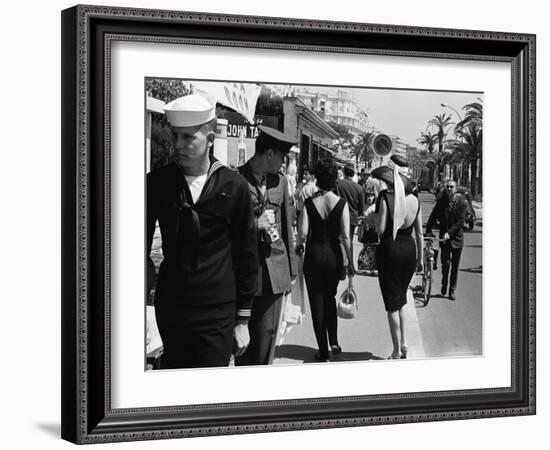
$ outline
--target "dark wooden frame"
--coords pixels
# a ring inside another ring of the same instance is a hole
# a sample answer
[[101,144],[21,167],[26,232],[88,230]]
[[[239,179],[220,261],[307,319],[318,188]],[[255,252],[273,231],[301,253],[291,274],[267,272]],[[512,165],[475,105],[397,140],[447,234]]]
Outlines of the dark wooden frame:
[[[76,443],[87,443],[288,430],[535,414],[535,35],[334,22],[88,6],[76,6],[62,13],[62,437]],[[511,387],[478,390],[291,400],[126,410],[112,410],[110,399],[110,132],[110,45],[113,39],[165,43],[190,42],[200,44],[324,51],[510,62],[512,67],[512,343]]]

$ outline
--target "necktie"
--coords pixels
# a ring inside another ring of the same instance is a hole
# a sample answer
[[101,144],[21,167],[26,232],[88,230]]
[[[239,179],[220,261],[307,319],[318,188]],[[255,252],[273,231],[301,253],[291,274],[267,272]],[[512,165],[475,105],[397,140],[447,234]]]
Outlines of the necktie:
[[260,191],[265,198],[266,188],[266,176],[264,175],[262,175],[260,181]]

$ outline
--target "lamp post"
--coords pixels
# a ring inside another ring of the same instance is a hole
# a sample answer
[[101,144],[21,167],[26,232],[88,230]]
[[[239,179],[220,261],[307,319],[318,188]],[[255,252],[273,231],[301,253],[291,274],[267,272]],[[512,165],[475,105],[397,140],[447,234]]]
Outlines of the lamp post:
[[[461,114],[453,107],[452,106],[441,103],[441,107],[448,108],[452,110],[456,114],[460,121],[461,123],[463,120],[463,118]],[[462,177],[462,173],[460,173],[460,178]]]
[[445,107],[450,109],[453,110],[460,120],[462,122],[463,119],[461,115],[454,107],[441,103],[441,107]]

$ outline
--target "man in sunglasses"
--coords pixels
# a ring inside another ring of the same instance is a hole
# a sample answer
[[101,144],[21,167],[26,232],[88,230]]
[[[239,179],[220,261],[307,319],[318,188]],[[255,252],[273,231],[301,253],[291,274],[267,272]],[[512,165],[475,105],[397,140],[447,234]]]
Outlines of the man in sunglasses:
[[[159,331],[164,347],[160,365],[160,369],[228,366],[232,352],[239,355],[245,351],[249,342],[248,322],[258,273],[258,260],[254,218],[246,179],[224,166],[212,155],[216,126],[215,103],[199,95],[187,95],[167,104],[164,109],[172,131],[174,154],[173,162],[147,175],[147,255],[149,269],[152,264],[150,256],[153,237],[157,220],[161,231],[163,259],[160,267],[155,295],[155,310]],[[154,277],[154,271],[147,270]]]
[[[463,196],[456,192],[456,182],[448,179],[444,185],[445,189],[444,193],[437,201],[429,217],[426,227],[426,235],[432,234],[432,229],[436,222],[439,222],[442,274],[441,295],[446,295],[449,286],[449,299],[455,300],[459,265],[462,252],[464,239],[463,232],[465,217],[467,209],[467,203]],[[449,281],[449,271],[450,273],[450,284]]]

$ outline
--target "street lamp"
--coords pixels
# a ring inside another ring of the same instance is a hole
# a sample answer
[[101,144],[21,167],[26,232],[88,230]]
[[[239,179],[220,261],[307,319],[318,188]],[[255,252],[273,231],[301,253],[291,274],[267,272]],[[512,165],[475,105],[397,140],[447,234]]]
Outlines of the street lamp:
[[463,119],[461,115],[455,108],[445,104],[441,103],[441,107],[445,107],[453,110],[456,114],[462,123]]

